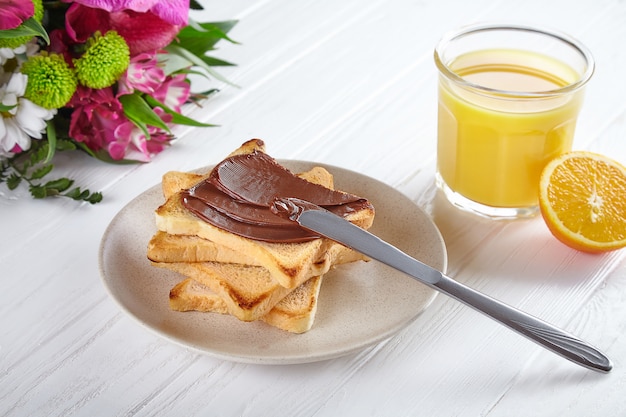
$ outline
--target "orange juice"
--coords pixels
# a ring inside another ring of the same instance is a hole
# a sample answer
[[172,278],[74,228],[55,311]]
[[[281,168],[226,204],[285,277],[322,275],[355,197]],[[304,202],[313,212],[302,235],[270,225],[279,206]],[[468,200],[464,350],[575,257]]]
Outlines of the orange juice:
[[440,74],[438,121],[438,175],[452,191],[483,205],[495,207],[528,207],[537,205],[539,176],[548,161],[571,148],[577,117],[582,101],[583,90],[579,89],[567,94],[548,94],[580,80],[580,74],[566,64],[542,54],[515,50],[490,49],[466,53],[446,65],[450,70],[463,79],[464,83],[454,82]]

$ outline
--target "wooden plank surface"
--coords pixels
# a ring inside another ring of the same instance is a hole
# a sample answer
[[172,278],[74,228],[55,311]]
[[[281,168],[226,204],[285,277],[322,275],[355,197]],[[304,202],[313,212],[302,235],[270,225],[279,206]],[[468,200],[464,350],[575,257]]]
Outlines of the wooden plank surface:
[[[32,201],[25,190],[10,195],[0,187],[0,262],[3,283],[0,304],[0,416],[236,415],[333,416],[555,416],[626,415],[626,260],[623,251],[592,257],[566,248],[551,236],[540,218],[513,222],[492,222],[451,209],[434,187],[436,140],[436,72],[432,59],[433,46],[445,31],[480,20],[524,22],[558,28],[582,40],[592,51],[598,63],[578,125],[575,146],[605,153],[626,163],[626,83],[622,74],[626,64],[626,3],[614,0],[552,1],[478,1],[348,0],[256,1],[209,2],[198,20],[241,19],[230,35],[242,45],[220,44],[218,55],[239,65],[221,71],[240,88],[215,83],[222,91],[188,114],[221,125],[211,129],[179,129],[180,140],[149,164],[129,167],[100,164],[83,157],[60,158],[57,170],[78,176],[86,187],[105,191],[105,201],[93,207],[64,201]],[[97,254],[103,232],[115,214],[138,194],[158,183],[165,170],[189,170],[215,163],[252,136],[264,139],[274,157],[317,161],[358,171],[398,188],[432,216],[446,242],[449,261],[448,272],[458,280],[570,330],[602,348],[615,361],[615,369],[607,376],[593,373],[569,363],[442,295],[415,322],[391,339],[356,354],[319,363],[284,366],[247,365],[217,360],[174,345],[139,325],[120,310],[106,292],[99,275]]]

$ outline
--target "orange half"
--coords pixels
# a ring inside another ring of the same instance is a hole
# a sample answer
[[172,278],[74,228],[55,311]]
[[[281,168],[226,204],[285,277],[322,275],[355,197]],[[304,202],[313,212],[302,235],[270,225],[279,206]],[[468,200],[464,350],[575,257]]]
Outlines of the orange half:
[[626,247],[626,169],[623,165],[603,155],[585,151],[573,151],[560,156],[548,163],[544,169],[540,178],[539,203],[542,215],[549,229],[555,237],[570,247],[587,252],[603,252]]

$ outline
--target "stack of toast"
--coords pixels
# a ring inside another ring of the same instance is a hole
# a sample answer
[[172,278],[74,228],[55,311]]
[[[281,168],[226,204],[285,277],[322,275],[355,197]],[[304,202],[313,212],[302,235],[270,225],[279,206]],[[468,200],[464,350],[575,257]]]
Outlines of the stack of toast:
[[[229,314],[243,321],[263,321],[274,327],[294,333],[302,333],[310,330],[314,321],[323,276],[335,265],[363,260],[367,260],[363,255],[325,238],[293,243],[267,242],[239,236],[206,222],[187,210],[182,204],[180,192],[204,180],[211,173],[201,174],[169,172],[163,176],[162,185],[165,203],[156,210],[157,231],[149,242],[147,255],[152,265],[179,273],[183,278],[170,291],[170,309],[178,311],[196,311]],[[333,190],[333,176],[321,166],[296,175],[308,181]],[[373,221],[375,210],[368,208],[350,214],[347,219],[363,228],[369,228]],[[238,148],[229,156],[256,152],[266,152],[262,140],[252,139]]]

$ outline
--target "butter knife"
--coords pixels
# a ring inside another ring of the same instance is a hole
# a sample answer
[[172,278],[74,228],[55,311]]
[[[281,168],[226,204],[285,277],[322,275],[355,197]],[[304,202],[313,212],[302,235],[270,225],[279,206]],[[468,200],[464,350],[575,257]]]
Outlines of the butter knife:
[[271,208],[274,213],[298,223],[302,227],[342,244],[404,273],[422,283],[455,299],[480,312],[553,352],[577,364],[592,370],[607,373],[613,368],[609,358],[597,349],[569,333],[546,322],[475,290],[456,281],[437,270],[415,259],[371,233],[328,211],[312,203],[296,198],[277,198]]

